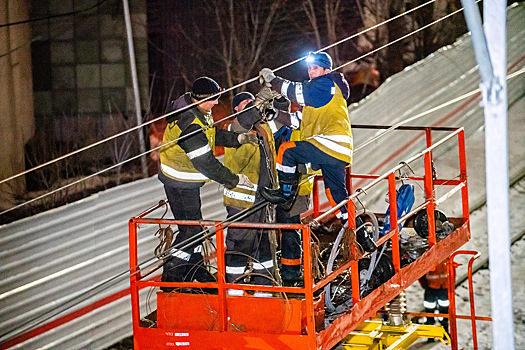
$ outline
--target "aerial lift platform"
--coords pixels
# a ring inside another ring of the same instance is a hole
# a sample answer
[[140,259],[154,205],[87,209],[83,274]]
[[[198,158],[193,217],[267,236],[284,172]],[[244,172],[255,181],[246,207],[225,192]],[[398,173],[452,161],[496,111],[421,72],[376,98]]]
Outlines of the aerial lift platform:
[[[452,259],[456,251],[470,239],[467,181],[464,133],[463,128],[401,126],[395,132],[409,132],[426,137],[426,148],[382,175],[348,173],[348,187],[357,179],[369,182],[338,205],[349,205],[349,231],[356,227],[356,206],[373,187],[387,184],[388,192],[391,230],[375,241],[380,248],[386,244],[389,248],[393,271],[389,279],[365,295],[360,288],[359,260],[363,256],[354,242],[340,242],[350,248],[351,253],[338,259],[332,272],[325,272],[320,278],[313,272],[318,259],[311,253],[315,240],[310,230],[311,224],[257,224],[244,222],[186,221],[154,218],[153,214],[163,207],[162,202],[129,220],[132,313],[135,349],[333,349],[405,349],[419,337],[433,337],[448,343],[450,338],[443,328],[407,322],[394,325],[378,317],[392,303],[406,320],[406,314],[399,306],[399,296],[408,287],[441,262],[449,258],[450,326],[453,347],[457,348],[456,315],[453,301],[455,264]],[[269,229],[295,229],[302,233],[304,287],[267,286],[248,284],[230,284],[225,282],[225,244],[217,244],[213,259],[216,265],[216,282],[209,283],[189,282],[160,282],[160,277],[153,272],[162,266],[162,261],[149,268],[141,267],[138,260],[137,245],[137,231],[146,225],[203,225],[207,230],[206,236],[214,238],[215,242],[225,242],[225,227],[255,227]],[[411,218],[422,211],[427,211],[428,247],[414,262],[403,263],[400,250],[400,224],[409,222]],[[422,161],[424,176],[409,176],[404,179],[423,183],[425,199],[402,217],[398,217],[396,199],[396,182],[400,170]],[[453,231],[441,240],[436,237],[436,210],[444,201],[454,197],[461,202],[462,217],[447,219],[453,226]],[[439,147],[457,147],[457,174],[451,178],[436,178],[432,152]],[[325,307],[326,287],[338,280],[347,282],[350,304],[342,312],[327,314]],[[157,311],[150,315],[140,314],[139,290],[154,287],[178,287],[179,292],[157,292]],[[334,209],[321,213],[316,181],[314,187],[312,216],[317,223],[323,221]],[[274,296],[269,298],[253,297],[253,291],[271,292]],[[227,289],[244,290],[244,296],[229,296]],[[357,126],[352,128],[380,129],[389,130],[390,126]],[[438,133],[442,136],[439,141],[432,143],[432,135]],[[208,294],[198,292],[203,289],[215,291]],[[440,197],[436,198],[436,188],[440,188]]]

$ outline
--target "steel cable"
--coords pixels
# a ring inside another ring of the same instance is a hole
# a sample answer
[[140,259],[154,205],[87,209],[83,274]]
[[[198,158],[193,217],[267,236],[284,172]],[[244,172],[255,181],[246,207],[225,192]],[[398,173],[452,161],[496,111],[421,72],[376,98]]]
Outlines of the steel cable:
[[[198,101],[187,106],[171,112],[126,130],[64,155],[2,180],[0,180],[0,184],[51,164],[101,144],[147,125],[171,115],[182,112],[197,105]],[[97,172],[83,178],[44,194],[0,212],[1,215],[19,208],[88,179],[99,175],[105,172],[137,159],[149,153],[178,141],[178,138],[165,144],[161,145]],[[349,64],[387,47],[414,34],[463,10],[461,8],[414,31],[406,35],[369,52],[334,69],[337,70]],[[432,0],[424,4],[372,27],[341,40],[335,44],[339,44],[353,37],[357,36],[399,17],[416,9],[436,1]],[[215,95],[209,98],[216,97],[223,93],[252,82],[259,78],[255,77],[238,84]],[[278,67],[273,71],[277,71],[306,58],[302,57],[285,65]],[[215,125],[237,115],[242,112],[237,112],[213,123]],[[335,45],[333,44],[316,52],[323,51]],[[445,107],[438,106],[431,110],[432,111]],[[196,131],[187,135],[188,136],[193,135]],[[455,98],[455,103],[459,100]],[[249,108],[255,108],[254,106]]]
[[[106,142],[153,123],[171,115],[182,112],[197,105],[200,102],[196,102],[187,106],[163,115],[108,137],[54,159],[4,179],[0,180],[0,184],[39,169],[46,166],[99,145]],[[375,25],[371,27],[345,38],[339,41],[317,51],[316,52],[324,51],[332,47],[363,34],[378,27],[403,16],[431,3],[435,2],[437,0],[431,0],[414,8]],[[255,81],[260,77],[257,76],[233,86],[212,96],[211,98],[219,96],[223,93],[228,92],[242,86]],[[273,71],[278,71],[305,59],[307,57],[302,57],[277,68]],[[367,56],[365,55],[360,58]],[[143,153],[147,154],[148,152]]]
[[[50,312],[34,317],[21,326],[17,325],[16,329],[12,329],[5,332],[0,335],[0,343],[23,333],[39,324],[46,321],[68,309],[113,286],[120,282],[123,276],[128,279],[130,271],[132,276],[138,273],[139,271],[131,272],[135,269],[141,265],[148,264],[144,269],[148,267],[153,266],[152,262],[156,263],[155,258],[151,258],[143,262],[134,268],[120,273],[102,282],[73,298],[56,307]],[[162,116],[95,143],[91,145],[70,153],[56,159],[0,181],[2,183],[23,175],[70,156],[137,129],[150,124],[167,116],[183,111],[196,105],[195,103],[184,108],[174,111]],[[470,96],[480,91],[478,89],[453,100],[407,119],[404,123],[418,118]],[[84,178],[85,179],[98,175],[117,166],[121,165],[167,145],[168,144],[164,144],[113,166]],[[200,232],[200,239],[205,239],[216,232],[209,229]],[[255,81],[259,77],[255,77],[243,83],[238,84],[222,92],[226,92],[249,83]],[[511,79],[524,73],[525,69],[522,69],[512,74],[508,75],[507,79]],[[230,218],[229,223],[235,222],[247,216],[245,212],[238,213],[239,217],[235,219]],[[383,136],[388,131],[403,124],[402,121],[378,136],[368,143],[375,141],[378,137]],[[46,194],[48,195],[84,180],[80,180]],[[196,243],[187,241],[185,247],[172,247],[172,249],[183,249]],[[305,59],[302,58],[280,67],[274,71],[278,70]],[[380,24],[354,35],[359,35],[380,25]],[[389,45],[389,43],[367,54],[368,55]],[[238,112],[215,123],[215,124],[238,114]],[[21,205],[0,213],[0,215],[21,206]],[[163,259],[172,253],[171,248]],[[317,51],[322,51],[333,46],[334,44],[323,49]],[[259,209],[267,203],[261,202]],[[420,7],[435,1],[434,0],[419,6]],[[398,17],[414,10],[414,9],[397,16]],[[438,20],[424,27],[426,27],[440,21]],[[43,195],[32,200],[33,201],[42,198]],[[226,227],[225,222],[221,222],[218,226],[222,224]],[[335,69],[339,69],[347,64],[345,64]],[[393,18],[382,23],[383,24],[395,18]],[[454,14],[461,10],[461,9],[452,13]],[[423,29],[423,27],[411,34]],[[356,151],[364,146],[364,145],[356,149]],[[409,36],[405,35],[403,39]],[[365,54],[359,58],[365,57]],[[198,239],[199,237],[192,237]]]

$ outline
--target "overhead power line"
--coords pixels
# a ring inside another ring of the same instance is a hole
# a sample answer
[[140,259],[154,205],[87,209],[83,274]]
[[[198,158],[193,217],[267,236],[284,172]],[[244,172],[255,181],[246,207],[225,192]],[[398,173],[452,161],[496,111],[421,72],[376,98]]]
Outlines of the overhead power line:
[[[13,332],[16,334],[20,334],[53,317],[87,299],[112,286],[126,274],[133,269],[122,272],[102,282],[51,310],[43,314],[39,315],[27,322],[23,326],[23,330],[19,329]],[[408,118],[383,132],[382,134],[376,136],[373,140],[383,136],[394,128],[445,107],[471,96],[480,91],[479,88],[468,93],[430,109],[415,116]],[[525,67],[508,75],[507,80],[517,77],[525,73]],[[13,337],[10,330],[1,335],[2,338],[9,339]],[[140,264],[150,264],[155,258],[152,258]],[[221,121],[236,115],[240,113],[239,112],[230,116],[224,117]],[[164,145],[143,153],[145,154],[164,146]],[[364,145],[360,146],[362,147],[356,148],[356,151],[364,147]],[[132,160],[132,159],[120,163],[120,165]],[[206,230],[202,233],[204,234],[212,231]],[[142,155],[138,155],[133,159],[135,159]],[[138,272],[136,271],[131,274],[135,274]],[[145,267],[153,266],[151,264]]]
[[[171,115],[182,112],[197,105],[198,101],[187,106],[171,112],[149,121],[126,130],[82,148],[32,168],[6,179],[0,181],[0,184],[9,180],[51,164],[68,157],[101,144],[105,142],[133,131],[144,126]],[[48,196],[61,190],[72,186],[81,182],[139,158],[144,155],[159,149],[168,144],[164,144],[155,148],[135,156],[90,175],[37,197],[13,207],[0,212],[0,215],[7,213]],[[451,16],[463,10],[460,9],[454,12],[434,21],[429,24],[402,37],[384,45],[378,49],[382,49],[394,43],[422,30]],[[347,40],[352,37],[362,34],[392,20],[391,18],[379,24],[336,42],[339,44]],[[222,92],[223,93],[234,89],[257,80],[259,77],[255,77],[229,88]],[[376,49],[334,69],[335,70],[339,69],[345,65],[363,58],[379,50]],[[304,59],[303,57],[285,65],[277,68],[273,71],[277,71]],[[436,0],[432,0],[420,6],[405,12],[404,14],[431,3]],[[227,116],[213,124],[216,124],[234,116],[238,113]],[[325,48],[317,51],[323,51],[330,47],[333,47],[333,43]],[[170,142],[170,143],[178,141],[177,139]],[[398,19],[401,15],[395,16]],[[213,96],[212,97],[220,95],[220,93]]]
[[[119,137],[160,120],[174,114],[180,113],[197,105],[199,103],[193,103],[185,107],[168,113],[123,131],[66,154],[49,161],[36,166],[4,179],[0,180],[0,184],[11,180],[59,161],[92,148],[101,144]],[[431,0],[423,4],[373,26],[354,34],[324,48],[317,51],[317,52],[324,51],[334,46],[356,37],[398,18],[399,18],[420,8],[436,1],[437,0]],[[245,85],[253,82],[257,80],[258,76],[240,83],[221,92],[221,93],[225,93]],[[306,58],[302,57],[273,70],[278,71],[298,62]],[[367,53],[360,58],[367,56]],[[221,95],[217,94],[214,97]]]
[[[67,154],[0,181],[0,184],[15,178],[46,166],[76,154],[133,131],[173,114],[180,113],[195,106],[200,102],[196,102],[187,106],[136,126]],[[178,141],[178,138],[166,144],[161,145],[116,164],[80,179],[15,206],[0,212],[0,216],[46,197],[52,194],[72,186],[139,158],[161,148]],[[384,136],[396,128],[402,125],[468,97],[480,90],[478,89],[469,93],[407,119],[393,126],[381,133],[375,136],[372,141],[367,141],[365,145],[360,146],[358,150],[379,138]],[[359,60],[378,51],[398,42],[443,20],[463,10],[463,7],[426,25],[367,53],[340,66],[333,69],[337,70],[351,63]],[[351,38],[364,33],[403,15],[436,1],[432,0],[422,5],[421,5],[374,26],[341,40],[336,43],[339,44]],[[211,97],[216,96],[257,80],[259,77],[255,77],[229,88]],[[305,59],[303,57],[292,62],[277,68],[273,71],[277,71]],[[217,124],[239,114],[235,113],[213,123]],[[320,52],[334,46],[334,44],[332,44],[316,52]]]
[[98,7],[109,0],[102,0],[97,3],[87,8],[60,14],[53,15],[36,18],[29,19],[10,23],[0,24],[0,28],[12,26],[26,23],[30,23],[39,21],[52,19],[57,18],[70,16],[74,15],[91,10],[94,8]]

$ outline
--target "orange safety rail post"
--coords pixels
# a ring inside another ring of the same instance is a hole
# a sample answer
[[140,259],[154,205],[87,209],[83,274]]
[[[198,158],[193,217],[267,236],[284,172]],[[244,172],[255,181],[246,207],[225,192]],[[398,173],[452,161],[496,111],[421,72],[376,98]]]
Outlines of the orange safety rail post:
[[306,226],[301,229],[303,245],[304,277],[306,308],[306,316],[308,343],[315,348],[315,314],[313,302],[314,302],[313,289],[314,278],[312,274],[312,268],[310,232],[307,226]]
[[463,128],[458,134],[458,152],[460,172],[460,183],[465,183],[461,190],[462,204],[462,213],[464,218],[469,218],[468,190],[467,181],[467,168],[466,157],[465,138],[465,134]]
[[400,269],[399,237],[398,217],[397,210],[397,195],[395,179],[395,173],[393,172],[388,175],[388,187],[390,215],[390,227],[394,232],[391,238],[392,248],[392,258],[395,272],[397,273]]
[[[425,153],[424,158],[425,175],[424,176],[424,187],[425,191],[426,199],[429,202],[427,206],[428,224],[429,240],[429,244],[431,248],[436,242],[435,229],[435,217],[434,209],[435,211],[434,196],[434,183],[433,181],[435,177],[433,165],[432,155],[432,151],[430,151]],[[431,147],[432,143],[431,136],[431,131],[430,127],[425,129],[426,132],[427,148]]]
[[139,288],[137,284],[137,275],[139,272],[139,268],[137,246],[137,224],[133,218],[129,220],[129,246],[130,256],[129,260],[130,268],[130,292],[132,312],[133,325],[135,329],[135,322],[138,327],[140,320],[140,308],[138,292],[139,294]]
[[321,178],[322,177],[316,176],[314,176],[313,187],[312,193],[313,211],[313,216],[317,218],[320,214],[319,197],[319,182]]
[[217,226],[216,237],[217,260],[218,290],[218,296],[219,302],[218,307],[220,327],[220,331],[226,331],[228,324],[228,317],[226,297],[227,292],[223,285],[226,283],[225,274],[226,269],[225,264],[225,251],[223,242],[225,242],[223,229],[222,225]]
[[461,254],[468,255],[474,255],[469,259],[468,268],[469,294],[470,304],[470,316],[473,334],[473,346],[474,350],[478,350],[477,339],[477,334],[476,319],[478,319],[475,314],[472,274],[472,266],[474,261],[479,258],[481,254],[479,252],[470,250],[458,250],[449,256],[447,260],[448,280],[448,296],[450,304],[449,311],[449,326],[451,334],[451,341],[452,339],[451,348],[453,350],[458,350],[457,329],[457,319],[455,299],[455,288],[456,268],[461,265],[457,263],[454,260],[456,256]]
[[[352,300],[354,305],[355,304],[360,301],[360,290],[359,279],[358,264],[358,260],[352,260],[349,265],[351,273]],[[355,205],[353,201],[348,201],[347,205],[348,219],[348,227],[352,229],[356,229],[356,210]],[[353,193],[352,188],[352,180],[351,167],[346,167],[346,186],[349,194]],[[351,247],[351,253],[354,257],[358,253],[356,248],[353,244]]]

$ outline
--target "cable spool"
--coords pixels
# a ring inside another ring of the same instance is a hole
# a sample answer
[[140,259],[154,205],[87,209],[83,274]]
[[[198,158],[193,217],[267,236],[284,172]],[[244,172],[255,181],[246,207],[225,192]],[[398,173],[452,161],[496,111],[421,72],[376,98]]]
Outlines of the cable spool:
[[[415,215],[414,222],[414,228],[416,232],[420,237],[424,238],[428,238],[429,235],[428,230],[428,215],[426,209],[422,209]],[[436,232],[443,230],[444,223],[448,221],[446,216],[443,212],[439,210],[434,210],[435,224],[435,228]]]
[[370,266],[371,266],[372,260],[368,258],[360,259],[358,264],[359,268],[360,284],[360,293],[361,297],[365,297],[381,285],[389,280],[395,273],[394,267],[391,259],[387,254],[382,254],[374,268],[369,278],[368,278]]

